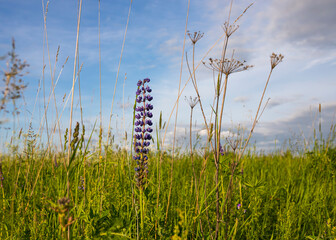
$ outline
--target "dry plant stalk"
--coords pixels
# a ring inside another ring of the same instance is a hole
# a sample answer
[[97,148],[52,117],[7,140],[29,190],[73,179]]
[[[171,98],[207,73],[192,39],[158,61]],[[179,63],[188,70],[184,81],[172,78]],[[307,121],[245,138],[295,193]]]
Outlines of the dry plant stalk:
[[[271,71],[267,80],[260,102],[249,137],[245,143],[243,149],[239,151],[238,160],[235,160],[231,168],[231,175],[223,206],[223,211],[220,210],[219,177],[219,167],[220,169],[219,161],[222,148],[220,141],[221,135],[223,114],[229,77],[231,74],[236,73],[250,69],[252,65],[246,65],[245,61],[241,61],[234,59],[234,51],[231,58],[227,60],[226,55],[229,37],[237,30],[239,26],[235,24],[238,21],[251,5],[249,5],[241,15],[235,20],[233,24],[229,24],[230,18],[224,23],[223,28],[225,36],[221,58],[222,59],[214,59],[210,58],[208,64],[203,63],[214,72],[218,72],[218,79],[214,79],[215,85],[215,99],[213,109],[215,117],[215,122],[210,124],[214,129],[214,136],[212,133],[212,129],[211,132],[205,116],[201,98],[198,89],[196,79],[194,63],[194,58],[195,44],[202,36],[198,31],[193,34],[188,34],[193,45],[193,69],[191,70],[188,63],[189,74],[192,80],[193,86],[197,95],[200,105],[208,135],[208,138],[212,148],[212,152],[214,156],[216,171],[215,175],[216,193],[216,224],[215,239],[218,239],[220,224],[222,220],[225,207],[228,208],[228,215],[230,210],[230,203],[229,199],[231,199],[233,193],[231,193],[233,182],[233,174],[251,137],[252,133],[257,121],[260,117],[259,112],[261,108],[261,104],[273,69],[282,61],[283,57],[281,54],[277,55],[273,53],[271,56]],[[228,220],[224,221],[226,226],[225,237],[227,239]],[[236,151],[238,144],[233,145]],[[229,17],[231,12],[232,2],[231,2]],[[214,143],[212,143],[212,135],[214,138]]]

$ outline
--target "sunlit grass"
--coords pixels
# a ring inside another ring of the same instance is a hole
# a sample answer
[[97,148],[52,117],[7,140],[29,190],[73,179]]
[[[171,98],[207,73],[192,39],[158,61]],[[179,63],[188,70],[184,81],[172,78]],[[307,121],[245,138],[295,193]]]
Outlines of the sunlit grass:
[[[66,196],[66,170],[62,162],[62,154],[57,154],[55,158],[59,164],[55,165],[54,159],[43,155],[43,151],[37,151],[33,154],[19,157],[3,156],[2,165],[3,186],[1,190],[1,239],[60,239],[62,235],[62,227],[71,226],[71,233],[73,238],[91,239],[96,238],[118,239],[137,238],[137,210],[136,193],[132,193],[131,186],[134,174],[134,168],[129,171],[126,153],[109,149],[107,155],[106,175],[104,181],[98,164],[105,159],[97,159],[95,153],[78,154],[73,161],[70,171],[70,192],[69,205],[64,206],[58,201]],[[317,239],[330,239],[335,236],[336,169],[335,148],[330,148],[327,152],[315,150],[300,156],[294,156],[289,152],[265,155],[249,154],[243,157],[244,170],[235,172],[234,177],[239,184],[235,184],[237,195],[231,200],[232,207],[230,212],[224,212],[223,216],[229,223],[229,236],[236,239]],[[158,185],[156,167],[158,155],[150,154],[148,185],[145,192],[146,214],[144,226],[144,239],[167,239],[173,236],[182,238],[195,239],[203,238],[198,220],[202,219],[202,230],[204,238],[208,239],[215,229],[215,194],[214,163],[210,156],[208,166],[199,182],[197,197],[194,184],[194,176],[189,154],[176,157],[172,192],[171,207],[168,214],[168,219],[165,223],[165,208],[168,196],[170,165],[170,156],[164,157],[161,166],[161,183],[159,211],[155,210]],[[227,186],[229,180],[228,165],[233,153],[229,153],[221,157],[221,197],[225,197],[225,190],[222,186]],[[194,153],[195,175],[200,176],[203,166],[203,157]],[[196,214],[196,198],[199,199],[200,214]],[[103,199],[103,208],[100,212],[100,195]],[[37,175],[42,162],[44,162],[40,175]],[[70,211],[62,216],[62,208]],[[38,179],[35,189],[31,195],[36,178]],[[158,221],[158,228],[153,224]],[[87,170],[84,175],[84,165]],[[104,188],[101,183],[105,181]],[[225,234],[220,232],[220,236]]]

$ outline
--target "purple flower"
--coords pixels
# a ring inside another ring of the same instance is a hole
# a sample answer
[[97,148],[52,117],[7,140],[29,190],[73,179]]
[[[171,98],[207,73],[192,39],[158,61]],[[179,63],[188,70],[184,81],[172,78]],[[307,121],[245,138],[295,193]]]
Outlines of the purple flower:
[[147,95],[146,97],[148,101],[150,101],[154,98],[150,95]]
[[150,140],[152,139],[151,132],[154,131],[150,127],[154,123],[149,119],[153,117],[152,111],[154,106],[149,103],[147,103],[153,99],[152,95],[146,94],[151,92],[153,90],[147,85],[151,80],[147,78],[142,81],[140,79],[137,84],[138,87],[136,93],[136,103],[135,112],[138,112],[134,115],[135,119],[134,126],[135,124],[134,132],[135,130],[134,139],[134,143],[133,143],[135,154],[132,158],[136,161],[137,167],[135,168],[136,174],[137,184],[139,188],[143,188],[147,181],[148,165],[148,158],[147,154],[149,153]]
[[241,208],[241,204],[240,202],[237,206],[237,209],[240,209]]
[[146,119],[146,124],[150,126],[152,126],[152,121],[148,119],[147,121]]
[[219,146],[219,153],[223,156],[225,154],[225,150],[221,144]]
[[148,85],[146,88],[146,91],[150,93],[152,91],[150,87]]
[[153,104],[152,106],[149,102],[147,105],[146,103],[146,111],[152,110],[153,108]]
[[151,140],[151,135],[147,133],[146,133],[144,137],[145,140]]
[[139,112],[143,112],[144,108],[143,106],[140,106],[136,108],[136,111]]

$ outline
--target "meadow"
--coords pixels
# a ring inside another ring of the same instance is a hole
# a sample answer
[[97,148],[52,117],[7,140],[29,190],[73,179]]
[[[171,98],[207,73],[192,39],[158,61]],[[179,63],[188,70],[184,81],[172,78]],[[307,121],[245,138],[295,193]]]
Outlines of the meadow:
[[[14,119],[13,134],[8,142],[7,150],[0,153],[0,239],[211,239],[287,239],[336,239],[336,136],[335,125],[331,126],[329,136],[322,136],[321,130],[315,132],[314,138],[309,146],[304,139],[304,147],[297,152],[291,144],[278,150],[264,152],[256,149],[249,141],[268,104],[264,97],[274,69],[283,61],[284,55],[272,53],[270,57],[270,65],[264,68],[269,71],[250,129],[242,131],[239,127],[233,137],[223,137],[223,116],[227,95],[227,87],[231,75],[248,70],[253,67],[235,58],[235,51],[228,51],[229,38],[239,29],[238,22],[252,5],[248,6],[235,20],[230,20],[231,7],[228,20],[222,25],[223,31],[222,35],[209,51],[223,38],[220,58],[195,61],[196,44],[203,36],[203,32],[187,32],[187,23],[184,40],[190,40],[193,54],[189,57],[182,55],[182,60],[190,75],[184,86],[179,81],[177,101],[171,104],[172,110],[169,119],[162,119],[162,113],[158,122],[154,122],[152,111],[155,107],[150,78],[140,79],[134,87],[134,99],[132,128],[122,139],[121,147],[114,143],[113,128],[109,125],[107,130],[103,128],[101,98],[99,119],[91,130],[86,129],[82,119],[77,122],[73,117],[75,87],[81,68],[77,55],[82,1],[79,1],[78,12],[77,37],[71,95],[69,128],[60,129],[61,112],[54,91],[64,66],[56,79],[54,70],[51,76],[51,86],[49,95],[44,96],[44,116],[38,129],[33,129],[31,121],[28,129],[19,129],[15,124],[18,113],[17,104],[23,97],[27,85],[23,82],[28,64],[20,60],[15,51],[15,43],[13,39],[12,51],[0,60],[7,60],[6,68],[3,72],[4,88],[1,99],[0,113],[7,114]],[[188,82],[193,87],[196,97],[186,98],[190,108],[189,136],[184,141],[184,146],[178,146],[175,138],[179,101]],[[199,91],[197,69],[202,62],[213,73],[214,92],[210,116],[205,114],[206,105]],[[203,128],[207,134],[206,139],[193,135],[193,108],[199,108],[203,119]],[[173,142],[172,146],[165,146],[167,128],[175,112],[175,120]],[[54,100],[56,121],[47,121],[48,109]],[[49,4],[44,7],[44,32],[47,41],[46,18]],[[119,65],[122,57],[129,17],[128,16]],[[110,117],[111,122],[115,91],[115,86]]]
[[[145,199],[143,229],[139,229],[139,195],[134,178],[134,163],[130,163],[130,155],[125,151],[107,149],[106,161],[98,156],[97,152],[83,151],[78,150],[68,169],[62,163],[66,153],[54,153],[50,155],[41,149],[34,148],[33,137],[29,141],[27,152],[13,156],[2,156],[1,169],[1,220],[0,229],[1,239],[63,239],[62,235],[69,225],[72,239],[136,239],[140,234],[140,239],[213,239],[216,225],[215,164],[211,154],[202,155],[194,153],[194,176],[189,154],[176,154],[172,179],[170,179],[172,155],[149,154],[148,175],[148,184],[144,192]],[[336,148],[322,147],[295,157],[290,151],[267,154],[246,153],[242,161],[243,168],[234,173],[234,192],[227,206],[220,205],[223,217],[220,223],[219,239],[297,239],[335,239],[336,235],[335,209],[336,195]],[[230,177],[230,165],[234,156],[234,152],[229,152],[220,157],[220,200],[225,198],[226,190]],[[70,197],[66,199],[67,172],[69,171]],[[103,178],[104,162],[106,166],[106,174]],[[205,157],[208,162],[204,169],[204,162]],[[169,187],[172,188],[169,202]],[[195,175],[198,185],[195,189]]]

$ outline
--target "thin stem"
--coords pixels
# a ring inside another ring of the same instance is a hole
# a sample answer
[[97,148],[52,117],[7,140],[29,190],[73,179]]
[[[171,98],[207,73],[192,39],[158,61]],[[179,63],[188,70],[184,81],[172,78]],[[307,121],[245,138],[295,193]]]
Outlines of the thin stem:
[[[99,80],[100,98],[100,123],[99,140],[99,157],[101,156],[102,148],[101,142],[102,140],[102,97],[101,80],[101,46],[100,29],[100,0],[98,0],[98,29],[99,53]],[[101,212],[101,209],[100,210]]]
[[133,0],[131,0],[130,3],[128,15],[126,26],[125,30],[124,35],[121,52],[118,67],[117,74],[115,83],[114,90],[111,107],[109,123],[108,128],[107,139],[107,143],[108,145],[110,134],[111,128],[111,124],[113,109],[115,96],[117,83],[118,81],[119,72],[122,58],[123,54],[124,47],[126,38],[127,31],[130,17],[131,9],[132,4]]
[[[174,125],[173,144],[172,154],[171,171],[170,187],[169,190],[167,206],[166,213],[165,223],[167,223],[169,206],[170,206],[170,201],[173,183],[173,179],[174,159],[175,150],[176,132],[177,119],[178,113],[179,99],[178,97],[176,108],[175,121]],[[183,66],[184,54],[185,44],[187,32],[188,21],[190,4],[190,0],[188,0],[187,14],[186,18],[185,29],[183,45],[181,61],[180,72],[179,85],[178,90],[178,94],[180,94],[181,85],[182,75]]]
[[[45,61],[44,57],[45,45],[46,37],[45,39],[46,33],[44,28],[43,46],[43,65],[42,76],[43,94],[43,102],[45,113],[44,117],[45,119],[46,128],[48,144],[49,142],[49,133],[48,128],[47,113],[46,109],[45,92],[45,77],[44,73],[45,69]],[[43,18],[45,23],[46,20],[48,8],[49,1],[48,0],[46,7],[46,11],[44,8],[44,1],[42,0]],[[41,142],[42,140],[42,132],[41,134]],[[41,128],[43,129],[43,127]],[[43,130],[41,131],[43,132]]]

